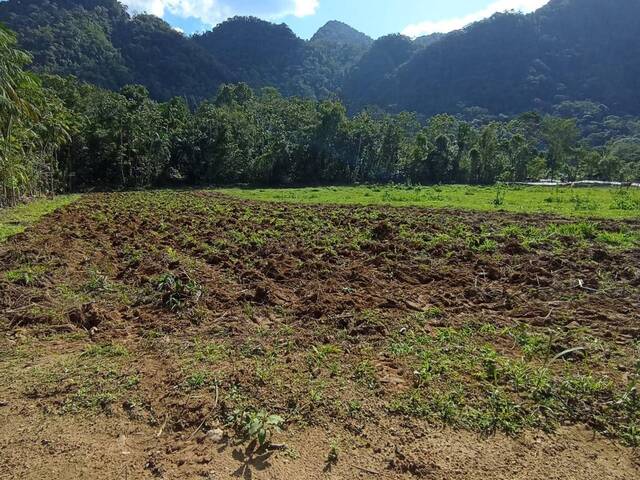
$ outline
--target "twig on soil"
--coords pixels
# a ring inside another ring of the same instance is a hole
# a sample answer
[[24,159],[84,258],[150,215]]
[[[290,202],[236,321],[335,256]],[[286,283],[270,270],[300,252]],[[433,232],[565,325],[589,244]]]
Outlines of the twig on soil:
[[217,384],[215,386],[215,398],[214,405],[209,413],[205,417],[198,427],[188,438],[188,440],[191,440],[201,429],[214,412],[217,406],[219,397],[219,390]]
[[165,420],[162,425],[156,436],[158,439],[162,434],[168,422],[169,415],[167,413],[165,416]]
[[288,448],[287,444],[279,444],[270,443],[264,447],[269,451],[286,450]]
[[584,280],[580,279],[578,281],[578,287],[580,288],[588,291],[597,293],[599,291],[596,289],[585,286],[583,281]]
[[30,303],[30,304],[19,307],[12,309],[5,310],[5,313],[17,313],[21,311],[29,309],[38,305],[35,303]]
[[354,464],[351,464],[352,467],[356,469],[365,473],[369,473],[369,474],[378,476],[382,476],[385,475],[381,472],[372,470],[362,467],[358,466]]
[[568,349],[560,353],[554,357],[551,361],[552,362],[553,362],[567,355],[578,352],[582,352],[586,351],[586,347],[578,347],[574,348]]

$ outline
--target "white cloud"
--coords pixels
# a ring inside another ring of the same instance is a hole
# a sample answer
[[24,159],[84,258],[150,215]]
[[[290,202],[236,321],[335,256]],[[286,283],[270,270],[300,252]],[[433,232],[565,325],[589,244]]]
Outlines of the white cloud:
[[184,18],[192,17],[198,19],[204,23],[213,26],[234,15],[252,15],[271,20],[276,20],[289,15],[300,17],[314,15],[319,5],[319,0],[123,0],[133,13],[145,12],[162,17],[168,12],[176,16]]
[[445,33],[463,28],[472,23],[489,17],[496,13],[513,10],[525,13],[529,13],[536,10],[550,1],[548,0],[496,0],[484,9],[472,13],[461,17],[447,19],[435,21],[425,21],[410,25],[405,28],[402,33],[407,36],[414,37],[438,32]]
[[319,6],[319,0],[294,0],[295,9],[293,13],[296,17],[302,17],[314,15],[316,11]]

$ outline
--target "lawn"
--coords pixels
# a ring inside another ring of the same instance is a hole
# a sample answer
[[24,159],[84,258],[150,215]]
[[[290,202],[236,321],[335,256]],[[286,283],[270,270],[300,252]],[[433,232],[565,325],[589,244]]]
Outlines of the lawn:
[[30,225],[36,222],[44,216],[60,208],[69,204],[77,199],[79,195],[64,195],[55,197],[53,199],[45,198],[37,200],[11,208],[0,209],[0,243],[4,242],[10,237],[23,231]]
[[288,202],[369,205],[414,206],[434,208],[454,208],[485,211],[504,211],[522,213],[550,213],[568,216],[620,219],[629,218],[636,218],[640,216],[640,190],[615,188],[528,187],[510,186],[477,187],[473,186],[454,185],[448,186],[415,187],[401,186],[371,186],[271,189],[226,189],[222,191],[245,199]]

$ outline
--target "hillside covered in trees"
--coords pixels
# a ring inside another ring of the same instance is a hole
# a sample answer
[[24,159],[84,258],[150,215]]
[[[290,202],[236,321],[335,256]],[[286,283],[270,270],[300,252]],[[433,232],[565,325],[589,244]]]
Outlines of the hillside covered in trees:
[[340,98],[352,114],[372,105],[389,112],[414,111],[424,116],[446,112],[467,117],[513,115],[532,110],[551,113],[565,102],[586,102],[617,115],[640,115],[640,37],[639,32],[640,4],[637,0],[553,0],[533,14],[503,13],[448,35],[435,34],[413,40],[396,34],[374,40],[340,22],[329,22],[308,41],[300,39],[285,25],[277,25],[254,18],[233,18],[204,33],[189,38],[173,30],[166,22],[150,15],[131,16],[117,0],[10,0],[0,3],[0,20],[18,34],[20,46],[33,54],[33,69],[44,74],[75,75],[80,79],[114,91],[130,83],[143,84],[155,100],[165,101],[174,96],[183,96],[191,106],[214,95],[221,84],[243,82],[254,88],[275,87],[286,96],[301,96],[314,99]]
[[[350,118],[340,100],[317,100],[283,96],[272,87],[255,90],[243,83],[221,86],[216,95],[191,109],[183,96],[157,103],[143,85],[127,85],[115,92],[69,77],[27,72],[31,56],[18,48],[15,36],[3,27],[0,31],[0,143],[0,203],[14,203],[23,196],[45,191],[74,191],[92,188],[137,188],[168,185],[254,184],[260,185],[338,184],[383,182],[492,184],[498,181],[518,181],[549,176],[572,179],[634,180],[640,178],[640,122],[619,117],[604,116],[592,111],[593,125],[571,119],[531,112],[503,121],[470,122],[445,113],[423,120],[411,113],[391,114],[366,110]],[[606,145],[594,148],[592,135],[609,135]],[[587,107],[581,104],[572,106],[579,111]],[[597,130],[584,137],[590,127]],[[402,38],[395,39],[403,49]]]
[[[579,18],[580,6],[592,4],[591,0],[557,0],[530,16],[503,14],[448,35],[412,40],[396,34],[373,40],[343,24],[331,22],[307,43],[294,35],[288,27],[249,18],[234,18],[201,35],[187,38],[149,14],[131,17],[115,0],[60,0],[25,2],[0,2],[0,17],[21,33],[0,27],[0,204],[14,203],[24,196],[46,191],[73,191],[94,188],[137,188],[168,185],[250,184],[255,185],[345,184],[385,182],[486,184],[544,178],[633,181],[640,179],[640,120],[627,112],[638,108],[637,38],[629,34],[629,20],[611,5],[619,5],[630,16],[637,3],[621,0],[607,2],[608,7],[591,5],[599,16]],[[538,55],[539,39],[548,47],[549,58]],[[511,31],[513,42],[501,41],[497,32]],[[536,68],[523,66],[530,54],[537,56]],[[516,51],[515,41],[529,42],[530,50]],[[576,23],[562,23],[567,11],[580,20]],[[521,85],[519,76],[526,69],[528,81]],[[425,64],[434,74],[419,73]],[[399,85],[419,81],[409,89]],[[605,35],[604,25],[616,26]],[[609,39],[598,46],[597,37]]]

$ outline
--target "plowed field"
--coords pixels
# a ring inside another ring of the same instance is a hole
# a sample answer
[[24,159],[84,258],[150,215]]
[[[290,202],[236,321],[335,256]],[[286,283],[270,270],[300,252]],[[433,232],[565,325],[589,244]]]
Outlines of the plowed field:
[[632,479],[640,476],[640,394],[640,220],[580,220],[551,216],[430,209],[253,202],[209,191],[88,194],[0,246],[0,478],[278,478]]

